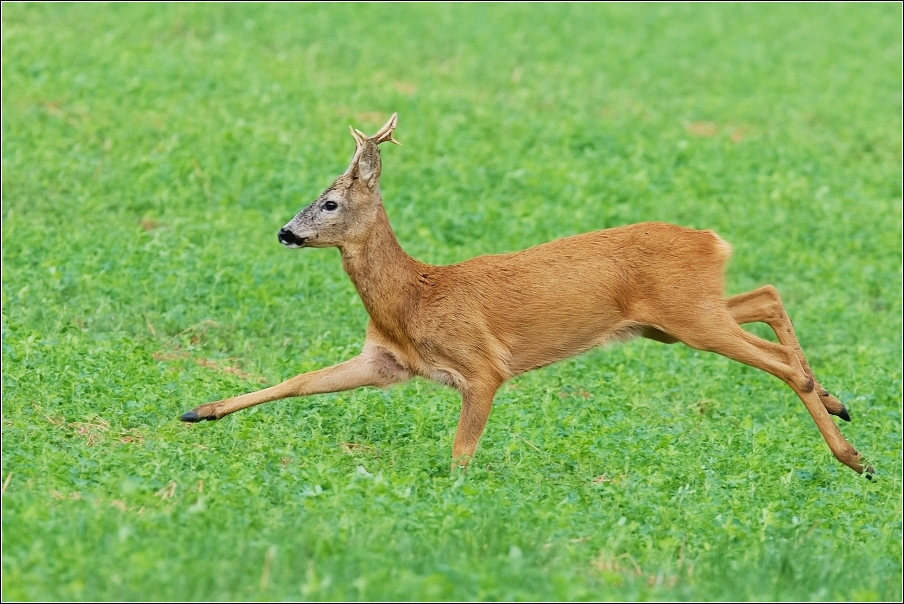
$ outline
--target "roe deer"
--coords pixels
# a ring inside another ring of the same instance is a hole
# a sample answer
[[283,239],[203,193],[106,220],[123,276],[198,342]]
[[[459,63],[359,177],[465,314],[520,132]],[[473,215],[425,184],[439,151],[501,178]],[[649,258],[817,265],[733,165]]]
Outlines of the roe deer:
[[[682,342],[695,349],[715,352],[774,375],[791,387],[803,402],[837,460],[862,474],[860,455],[842,436],[829,414],[851,421],[847,409],[815,380],[776,289],[770,285],[725,299],[722,276],[732,248],[713,232],[654,222],[635,224],[567,237],[515,253],[483,256],[449,266],[434,266],[412,259],[400,247],[387,219],[380,192],[381,159],[378,144],[395,141],[396,113],[372,138],[351,127],[357,148],[348,168],[328,189],[278,231],[278,240],[289,248],[338,246],[343,264],[370,317],[362,354],[338,365],[303,374],[263,390],[198,406],[180,417],[184,422],[215,420],[245,408],[282,398],[348,390],[363,386],[388,386],[419,375],[459,390],[463,401],[452,451],[453,463],[465,466],[473,456],[490,413],[495,391],[510,377],[554,363],[606,343],[640,336],[666,343]],[[764,322],[776,333],[779,343],[764,340],[740,328],[741,323]]]

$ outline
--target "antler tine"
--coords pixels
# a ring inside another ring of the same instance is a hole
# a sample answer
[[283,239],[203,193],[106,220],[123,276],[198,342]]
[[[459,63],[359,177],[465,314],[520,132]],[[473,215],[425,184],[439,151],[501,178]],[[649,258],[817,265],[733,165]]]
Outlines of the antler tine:
[[401,143],[393,138],[393,131],[397,126],[398,114],[394,112],[385,125],[378,130],[371,138],[378,144],[388,141],[401,146]]
[[356,142],[356,147],[360,147],[363,143],[368,137],[364,133],[350,125],[349,126],[350,132]]

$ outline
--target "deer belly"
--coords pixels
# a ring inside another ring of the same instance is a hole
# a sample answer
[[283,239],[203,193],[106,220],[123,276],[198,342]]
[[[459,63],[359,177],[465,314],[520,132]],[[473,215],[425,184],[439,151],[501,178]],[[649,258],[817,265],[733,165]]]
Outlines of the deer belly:
[[512,342],[509,366],[514,375],[566,359],[599,346],[613,342],[628,340],[638,335],[642,327],[635,322],[628,321],[614,313],[593,313],[570,315],[552,311],[544,319],[525,322],[518,329]]

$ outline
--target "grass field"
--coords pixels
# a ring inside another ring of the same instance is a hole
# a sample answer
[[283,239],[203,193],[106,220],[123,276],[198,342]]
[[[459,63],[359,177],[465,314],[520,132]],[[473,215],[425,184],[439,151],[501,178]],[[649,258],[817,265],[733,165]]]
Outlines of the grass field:
[[[788,5],[2,5],[2,584],[4,600],[554,599],[897,600],[902,598],[902,29],[898,4]],[[455,392],[420,379],[386,391],[370,389],[270,403],[209,424],[185,425],[176,420],[187,409],[347,359],[360,351],[367,316],[334,250],[285,250],[276,241],[276,231],[345,169],[354,147],[347,124],[372,132],[395,110],[401,146],[383,150],[382,195],[400,243],[416,259],[439,264],[526,247],[570,234],[649,219],[715,230],[734,245],[728,294],[771,283],[779,288],[818,379],[848,405],[854,420],[840,429],[878,471],[870,482],[835,461],[798,398],[775,378],[718,356],[644,340],[613,346],[516,378],[501,389],[475,461],[463,478],[448,474],[459,400]]]

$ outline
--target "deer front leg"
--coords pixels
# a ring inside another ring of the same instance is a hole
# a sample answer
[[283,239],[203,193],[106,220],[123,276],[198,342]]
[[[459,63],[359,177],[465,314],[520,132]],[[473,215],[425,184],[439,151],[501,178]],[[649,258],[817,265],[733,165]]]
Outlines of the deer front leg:
[[376,346],[366,347],[361,355],[340,364],[319,370],[298,375],[275,386],[240,396],[226,399],[199,406],[181,416],[180,420],[187,422],[198,422],[204,420],[216,420],[235,412],[256,405],[289,397],[343,391],[364,386],[373,386],[384,387],[407,380],[411,375],[388,351]]
[[452,456],[452,470],[457,466],[466,467],[473,457],[491,410],[493,398],[498,385],[492,386],[479,386],[462,389],[462,404],[461,413],[453,445]]

